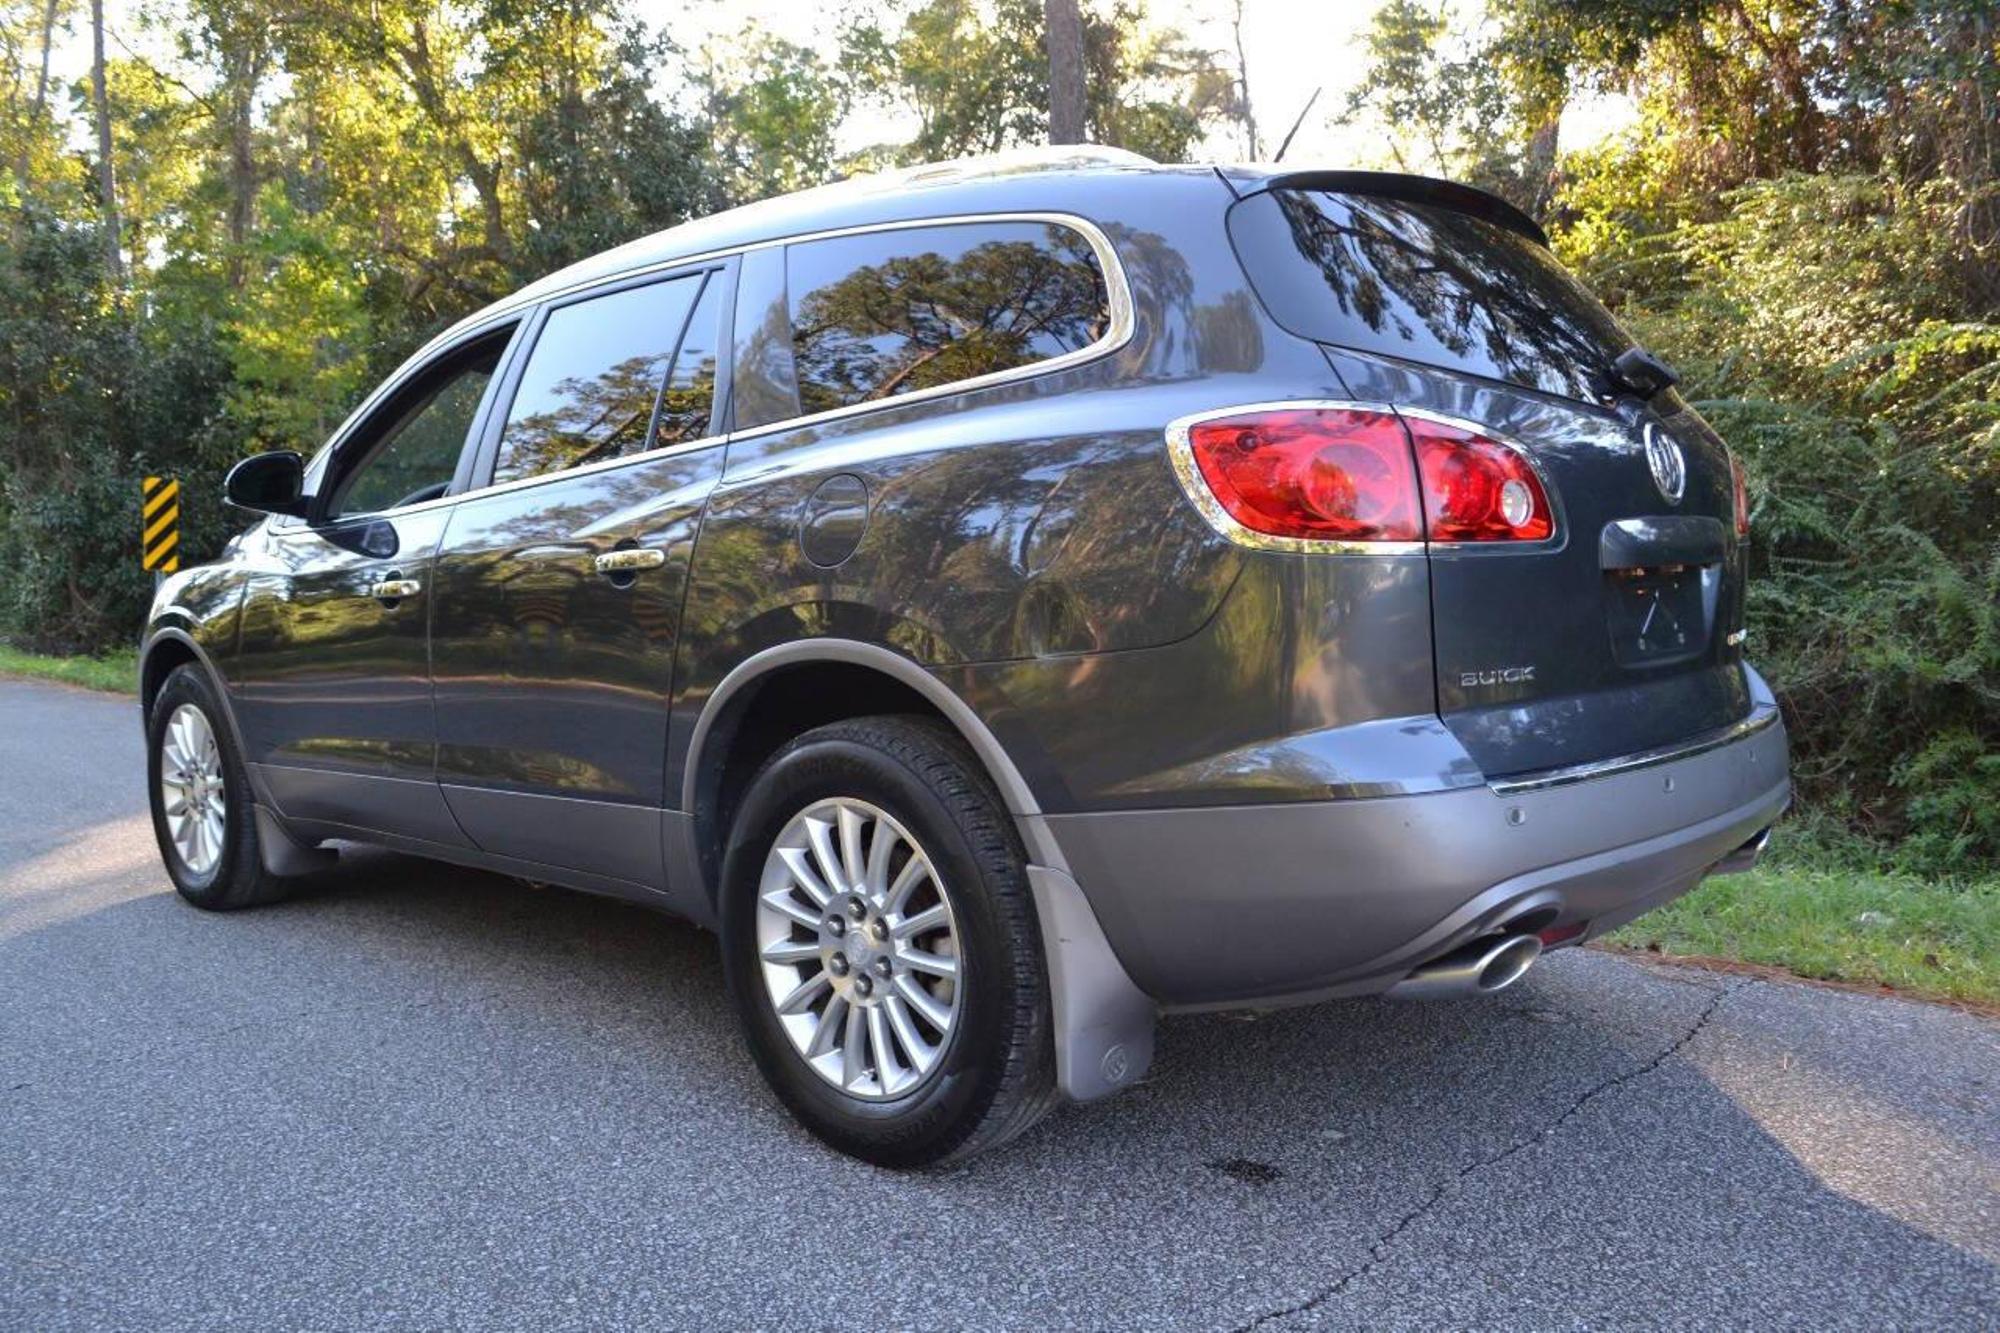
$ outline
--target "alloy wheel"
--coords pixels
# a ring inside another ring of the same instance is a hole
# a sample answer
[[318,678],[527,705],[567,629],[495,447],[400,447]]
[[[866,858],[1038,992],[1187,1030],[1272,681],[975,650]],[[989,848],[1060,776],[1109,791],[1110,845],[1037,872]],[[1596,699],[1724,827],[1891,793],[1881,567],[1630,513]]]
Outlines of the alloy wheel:
[[880,808],[856,798],[838,797],[815,802],[792,817],[775,840],[764,864],[756,915],[756,943],[766,994],[795,1051],[821,1079],[850,1096],[869,1101],[904,1096],[922,1085],[940,1069],[964,1003],[961,952],[950,894],[925,850],[904,826]]
[[163,812],[176,853],[189,872],[198,877],[211,874],[221,860],[227,813],[227,794],[220,753],[211,725],[203,711],[193,704],[181,704],[171,715],[161,735],[159,771]]

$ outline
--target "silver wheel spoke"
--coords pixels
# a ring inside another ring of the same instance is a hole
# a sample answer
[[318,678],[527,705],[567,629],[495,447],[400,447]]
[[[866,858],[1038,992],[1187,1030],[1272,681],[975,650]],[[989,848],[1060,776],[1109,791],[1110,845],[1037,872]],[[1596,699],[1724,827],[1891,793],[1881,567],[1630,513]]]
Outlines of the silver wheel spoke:
[[794,965],[818,961],[821,949],[816,941],[796,941],[786,940],[766,947],[762,953],[763,960],[770,963]]
[[851,1088],[860,1082],[866,1071],[865,1061],[866,1023],[863,1010],[859,1005],[848,1007],[842,1040],[843,1067],[841,1077],[844,1085]]
[[[961,949],[952,897],[922,846],[892,814],[857,797],[836,796],[813,801],[782,827],[766,855],[754,917],[755,945],[766,996],[789,1042],[815,1075],[858,1101],[902,1097],[938,1071],[962,1007]],[[921,906],[902,916],[921,889]]]
[[957,980],[958,970],[955,959],[915,949],[905,949],[896,956],[911,969],[949,980]]
[[821,916],[797,902],[788,888],[763,895],[761,901],[767,907],[783,915],[792,921],[811,929],[817,929],[821,923]]
[[844,1026],[847,1003],[842,997],[836,995],[830,998],[815,1027],[811,1040],[804,1053],[810,1060],[826,1054],[834,1049],[836,1040]]
[[906,1075],[892,1049],[891,1039],[883,1009],[878,1005],[866,1009],[868,1043],[879,1086],[885,1093],[893,1090],[906,1080]]
[[883,1007],[887,1012],[890,1025],[908,1060],[917,1073],[921,1073],[928,1069],[936,1053],[936,1049],[919,1035],[910,1014],[908,1004],[900,994],[891,994],[885,1001]]
[[864,820],[860,812],[847,805],[841,805],[837,814],[842,874],[846,886],[850,891],[865,887],[865,868],[862,855],[861,838]]
[[891,826],[878,820],[874,826],[863,882],[867,891],[878,899],[886,898],[888,865],[894,850],[900,840]]
[[803,1013],[819,995],[829,988],[831,982],[827,972],[821,970],[805,981],[799,984],[777,1004],[778,1012],[783,1015]]
[[805,822],[806,831],[813,856],[825,884],[835,893],[846,892],[848,887],[842,877],[838,858],[832,845],[831,827],[825,820],[808,818]]
[[929,877],[929,866],[926,857],[912,856],[886,894],[885,911],[892,913],[899,912],[915,887]]
[[892,933],[899,939],[905,939],[943,927],[948,921],[947,909],[941,902],[892,926]]
[[917,982],[906,974],[896,979],[896,990],[935,1029],[941,1032],[948,1031],[951,1019],[951,1009],[934,998]]
[[824,884],[813,871],[810,858],[804,849],[794,848],[781,848],[779,854],[795,881],[815,904],[823,909],[831,900],[834,892]]

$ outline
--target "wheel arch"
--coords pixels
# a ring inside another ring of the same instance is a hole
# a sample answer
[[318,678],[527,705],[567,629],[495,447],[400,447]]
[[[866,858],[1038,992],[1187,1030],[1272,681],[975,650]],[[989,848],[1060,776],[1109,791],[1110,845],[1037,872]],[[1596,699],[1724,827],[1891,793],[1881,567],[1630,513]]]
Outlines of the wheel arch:
[[180,666],[190,664],[200,667],[213,683],[227,729],[239,755],[243,756],[255,800],[259,806],[274,806],[264,785],[258,767],[249,760],[250,753],[235,713],[228,682],[207,653],[191,634],[176,625],[157,628],[145,641],[140,652],[139,684],[142,719],[150,721],[153,704],[168,677]]
[[153,704],[169,675],[180,666],[192,663],[202,668],[215,682],[219,692],[224,690],[222,679],[194,639],[181,629],[170,627],[157,630],[148,640],[142,651],[139,672],[139,695],[142,712],[150,717]]
[[[821,638],[796,641],[759,651],[733,668],[709,695],[693,728],[681,777],[680,808],[692,815],[702,863],[703,887],[712,905],[719,886],[719,849],[726,834],[733,782],[746,782],[750,772],[781,743],[811,727],[846,718],[900,712],[933,716],[956,732],[968,745],[1016,823],[1032,862],[1066,870],[1066,862],[1040,822],[1041,808],[1023,775],[982,719],[955,692],[912,659],[879,646],[855,640]],[[772,728],[746,735],[744,725],[760,700],[776,706]]]

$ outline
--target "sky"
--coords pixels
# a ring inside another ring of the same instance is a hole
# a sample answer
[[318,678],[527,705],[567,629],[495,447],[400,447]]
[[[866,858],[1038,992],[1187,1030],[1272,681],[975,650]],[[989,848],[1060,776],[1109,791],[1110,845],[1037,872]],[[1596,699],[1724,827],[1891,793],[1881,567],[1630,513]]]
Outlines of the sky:
[[[1362,72],[1361,39],[1382,0],[1245,0],[1244,44],[1253,103],[1267,158],[1318,88],[1321,92],[1285,157],[1288,164],[1338,166],[1386,166],[1388,154],[1367,127],[1340,124],[1337,115]],[[752,23],[795,42],[832,53],[844,0],[628,0],[629,11],[691,51],[710,43],[725,45]],[[1229,20],[1233,0],[1151,0],[1147,8],[1155,21],[1176,25],[1201,44],[1234,59],[1234,39]],[[1631,120],[1630,100],[1613,95],[1571,108],[1564,118],[1561,137],[1566,148],[1587,145]],[[147,29],[138,21],[139,0],[106,0],[113,58],[125,49],[160,59],[172,49],[168,35]],[[909,132],[892,114],[863,111],[842,128],[839,146],[844,150],[898,140]],[[88,76],[90,47],[87,17],[79,12],[55,56],[56,73],[70,80]],[[1245,156],[1240,129],[1232,124],[1213,132],[1195,155],[1203,160],[1239,160]],[[1480,0],[1455,0],[1469,13],[1476,13]],[[80,146],[87,137],[87,125],[75,126]]]

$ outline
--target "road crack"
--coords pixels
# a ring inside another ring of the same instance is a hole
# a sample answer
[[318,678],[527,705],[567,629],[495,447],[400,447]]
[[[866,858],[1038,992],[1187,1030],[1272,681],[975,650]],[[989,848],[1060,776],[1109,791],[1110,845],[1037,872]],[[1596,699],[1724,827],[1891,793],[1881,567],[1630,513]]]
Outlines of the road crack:
[[1233,1333],[1248,1333],[1269,1323],[1316,1310],[1386,1262],[1395,1244],[1407,1231],[1455,1193],[1467,1178],[1486,1172],[1547,1141],[1602,1096],[1654,1072],[1687,1047],[1707,1026],[1725,999],[1757,982],[1752,978],[1718,988],[1682,1034],[1651,1059],[1642,1064],[1598,1082],[1579,1094],[1560,1114],[1533,1133],[1520,1137],[1501,1149],[1471,1161],[1442,1184],[1430,1185],[1421,1199],[1372,1241],[1367,1258],[1303,1301],[1263,1313],[1236,1328]]

